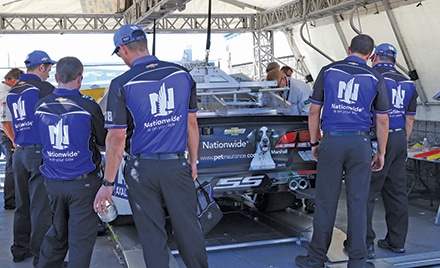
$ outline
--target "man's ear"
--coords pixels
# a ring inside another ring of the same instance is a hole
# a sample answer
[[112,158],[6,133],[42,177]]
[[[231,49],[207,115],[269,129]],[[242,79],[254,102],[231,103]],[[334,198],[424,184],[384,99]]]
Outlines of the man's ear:
[[45,72],[46,71],[48,67],[43,63],[44,64],[40,64],[39,67],[39,71],[41,72]]
[[54,77],[55,77],[56,82],[59,83],[58,75],[55,73]]
[[124,55],[127,54],[127,47],[124,45],[120,45],[119,48],[119,53],[122,54],[123,52]]
[[[369,60],[372,54],[372,52],[370,52],[367,56],[366,58],[368,62],[368,60]],[[375,55],[374,54],[374,56],[375,56]],[[373,57],[373,59],[374,59],[374,58]]]

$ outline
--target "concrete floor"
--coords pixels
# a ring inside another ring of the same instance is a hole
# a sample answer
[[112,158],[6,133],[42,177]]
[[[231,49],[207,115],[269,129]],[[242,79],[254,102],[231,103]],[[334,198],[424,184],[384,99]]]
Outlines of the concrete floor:
[[[434,206],[430,206],[429,201],[424,198],[410,198],[409,221],[410,226],[406,246],[406,254],[398,254],[376,247],[377,260],[374,262],[376,267],[421,267],[420,260],[437,260],[437,263],[429,267],[440,267],[440,227],[434,224],[437,213],[438,197],[434,201]],[[231,249],[208,251],[208,257],[210,268],[220,268],[229,267],[246,268],[269,267],[274,268],[295,267],[294,258],[298,255],[306,254],[307,242],[292,241],[294,242],[279,243]],[[19,263],[14,263],[9,249],[12,242],[12,231],[13,211],[3,209],[3,193],[1,188],[0,195],[0,267],[5,267],[19,268],[32,267],[32,258]],[[110,268],[125,267],[118,258],[113,249],[114,245],[109,235],[97,236],[91,267],[101,268]],[[342,193],[340,201],[333,240],[328,257],[336,262],[345,260],[346,256],[342,248],[342,242],[345,238],[346,222],[346,209],[344,196]],[[300,209],[283,212],[290,217],[299,217],[304,223],[302,235],[304,239],[310,236],[312,231],[311,226],[313,215]],[[385,231],[384,210],[379,199],[374,217],[374,225],[378,238],[383,238]],[[346,267],[345,263],[329,264],[329,267]],[[251,234],[255,231],[252,226],[248,226],[243,229]],[[133,238],[134,245],[132,249],[137,248],[139,253],[139,241]],[[177,266],[184,267],[182,260],[176,255]],[[210,240],[208,235],[207,246],[217,241]],[[3,168],[4,162],[0,160],[0,174]],[[142,265],[134,268],[142,268]],[[221,229],[216,232],[223,232]]]
[[[12,230],[13,232],[13,220],[14,210],[4,210],[3,186],[4,176],[4,159],[0,159],[0,232],[0,268],[29,268],[33,267],[32,262],[32,258],[25,259],[23,262],[13,263],[10,247],[12,245],[13,237]],[[125,267],[119,263],[119,261],[114,252],[111,241],[107,235],[97,236],[93,254],[91,267],[102,268],[110,268]]]

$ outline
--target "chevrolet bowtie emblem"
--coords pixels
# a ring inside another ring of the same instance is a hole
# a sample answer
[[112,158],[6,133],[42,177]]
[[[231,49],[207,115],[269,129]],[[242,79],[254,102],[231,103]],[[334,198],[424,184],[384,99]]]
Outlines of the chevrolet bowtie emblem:
[[244,134],[246,129],[244,128],[233,127],[229,129],[225,129],[224,131],[224,135],[227,135],[236,136],[240,134]]

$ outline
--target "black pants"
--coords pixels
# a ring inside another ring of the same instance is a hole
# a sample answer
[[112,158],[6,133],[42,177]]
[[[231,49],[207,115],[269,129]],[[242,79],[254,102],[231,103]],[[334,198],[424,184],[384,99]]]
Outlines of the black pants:
[[68,267],[75,268],[89,267],[95,241],[97,235],[99,219],[93,209],[93,202],[101,183],[100,179],[96,176],[82,179],[65,181],[51,180],[46,179],[45,182],[50,201],[50,205],[54,215],[52,224],[46,234],[42,244],[38,268],[44,268],[61,267],[68,250],[69,250],[69,260]]
[[0,142],[4,149],[5,153],[5,169],[4,192],[4,208],[15,208],[16,204],[15,203],[15,186],[13,173],[12,169],[12,165],[13,145],[11,141],[8,136],[3,132],[5,131],[0,131]]
[[372,220],[375,203],[375,199],[381,194],[383,200],[385,211],[385,216],[387,228],[387,233],[385,238],[393,247],[404,248],[408,229],[408,201],[406,180],[406,168],[407,146],[405,132],[403,131],[389,133],[388,141],[386,151],[384,168],[380,171],[372,174],[370,190],[367,208],[367,237],[366,241],[367,245],[374,244],[374,240],[376,235],[372,227]]
[[126,164],[124,174],[128,189],[128,196],[136,228],[142,244],[145,263],[147,267],[169,267],[169,252],[167,244],[166,217],[163,205],[165,203],[177,241],[177,246],[183,260],[187,267],[196,268],[208,267],[204,238],[197,217],[197,197],[194,183],[192,179],[190,166],[185,159],[167,160],[143,160],[129,159]]
[[326,261],[326,255],[330,245],[334,226],[343,177],[345,181],[347,201],[347,214],[348,224],[347,231],[348,253],[349,257],[348,266],[350,268],[364,267],[367,255],[366,244],[365,245],[366,233],[367,201],[371,175],[371,159],[372,151],[369,137],[360,135],[347,136],[325,137],[324,136],[319,146],[317,168],[315,204],[316,204],[313,222],[313,235],[308,249],[308,253],[312,260],[321,261]]
[[38,263],[41,242],[52,221],[52,215],[46,190],[44,183],[44,179],[41,174],[39,168],[42,162],[41,149],[35,148],[29,148],[17,147],[13,155],[13,173],[15,182],[16,196],[16,209],[14,215],[14,223],[13,230],[14,234],[13,245],[11,249],[13,256],[19,256],[30,251],[34,256],[34,266]]

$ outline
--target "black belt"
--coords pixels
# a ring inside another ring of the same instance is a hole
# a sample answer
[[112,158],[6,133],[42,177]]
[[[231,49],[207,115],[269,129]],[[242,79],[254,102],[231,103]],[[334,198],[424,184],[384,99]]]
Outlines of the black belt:
[[35,148],[36,149],[41,149],[42,147],[42,145],[40,144],[30,144],[32,145],[23,146],[19,145],[17,146],[18,148],[27,149]]
[[403,131],[403,128],[397,128],[395,129],[389,129],[389,131],[390,133],[395,132]]
[[98,174],[84,174],[82,175],[81,175],[72,179],[73,180],[79,180],[83,179],[96,178],[98,177]]
[[369,134],[368,132],[364,131],[324,131],[323,134],[323,136],[350,136],[363,135],[368,136]]
[[160,160],[173,160],[180,159],[184,157],[184,153],[162,153],[156,154],[138,153],[140,154],[136,154],[135,158],[140,159]]

